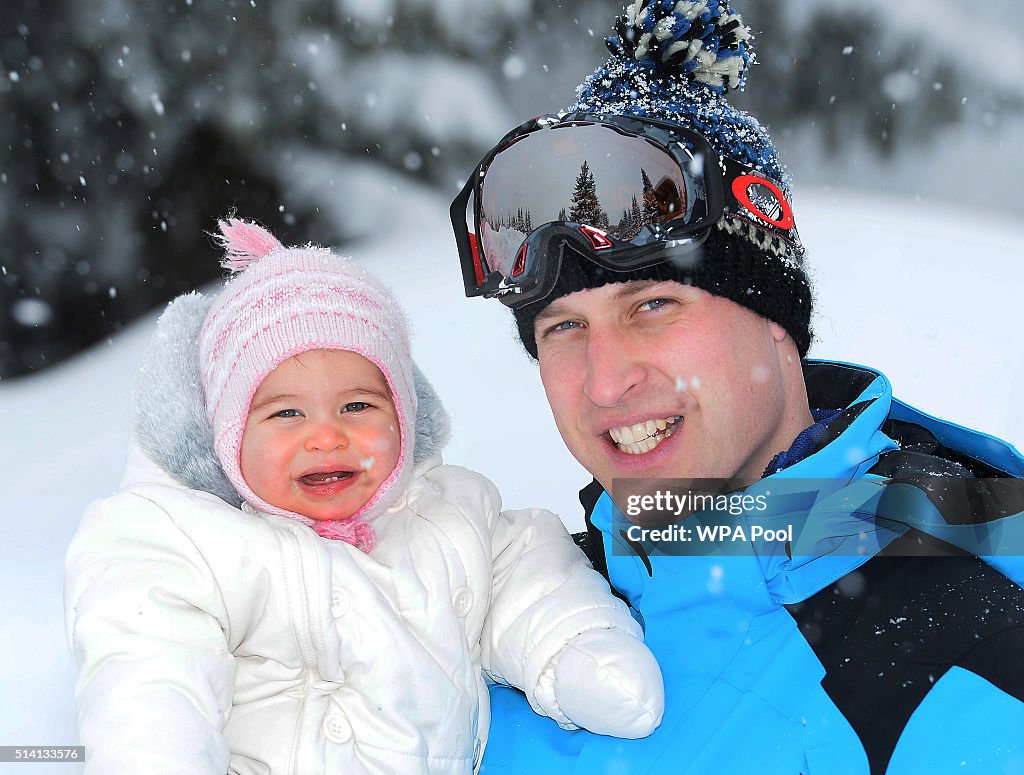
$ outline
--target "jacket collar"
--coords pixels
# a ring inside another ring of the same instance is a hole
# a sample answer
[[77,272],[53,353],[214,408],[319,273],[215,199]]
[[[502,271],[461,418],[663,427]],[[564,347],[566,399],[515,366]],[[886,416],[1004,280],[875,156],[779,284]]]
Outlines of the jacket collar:
[[[861,512],[872,513],[870,507],[884,477],[873,471],[881,455],[900,448],[900,423],[926,434],[946,450],[1019,478],[1024,470],[1024,459],[1009,443],[932,417],[894,399],[887,379],[877,371],[844,363],[808,361],[804,364],[811,406],[842,409],[842,413],[832,422],[811,455],[778,473],[761,480],[752,489],[779,487],[788,479],[816,480],[815,485],[823,485],[807,507],[815,511],[809,523],[832,549],[819,554],[791,556],[781,549],[745,557],[756,561],[768,595],[776,603],[790,603],[803,600],[870,559],[874,552],[859,555],[839,548],[843,539],[862,538],[864,533],[883,547],[897,534],[886,529],[885,520],[870,526],[858,517]],[[654,576],[682,572],[692,564],[672,562],[674,558],[627,556],[629,549],[616,536],[621,515],[614,514],[614,507],[606,493],[595,508],[591,522],[609,536],[606,540],[623,545],[607,560],[611,583],[632,601],[637,601]],[[962,527],[942,525],[944,539],[959,546],[953,533]],[[758,597],[754,590],[734,590],[734,594]],[[733,558],[738,568],[752,569],[739,557]]]
[[[754,488],[771,487],[773,482],[786,479],[810,479],[829,483],[828,489],[837,491],[868,472],[883,452],[896,448],[898,444],[881,430],[893,402],[890,384],[880,372],[848,364],[822,361],[805,361],[804,370],[810,404],[818,408],[842,410],[819,440],[815,451],[800,461],[754,485]],[[732,593],[762,599],[766,592],[775,601],[789,602],[804,599],[821,587],[823,579],[840,577],[870,558],[866,556],[840,556],[804,557],[797,564],[783,552],[729,558],[736,572],[743,567],[764,581],[757,585],[761,591],[734,588]],[[647,557],[626,547],[625,539],[618,536],[619,523],[626,524],[606,492],[592,514],[593,525],[606,534],[613,544],[623,544],[607,561],[612,584],[631,600],[636,600],[656,571],[675,573],[684,571],[675,558]]]

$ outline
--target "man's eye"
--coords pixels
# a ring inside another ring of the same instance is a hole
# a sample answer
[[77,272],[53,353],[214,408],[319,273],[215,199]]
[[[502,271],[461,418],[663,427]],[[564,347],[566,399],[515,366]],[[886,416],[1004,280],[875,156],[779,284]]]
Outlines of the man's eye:
[[566,320],[548,327],[544,330],[542,335],[546,337],[551,334],[558,334],[562,332],[571,331],[582,327],[582,325],[579,321],[571,320]]
[[370,403],[364,402],[352,402],[347,404],[342,408],[342,412],[357,412],[362,411],[371,407]]
[[302,416],[300,411],[295,409],[283,409],[271,415],[271,417],[292,418]]
[[643,302],[637,306],[638,311],[651,311],[661,309],[671,304],[671,300],[663,298],[655,298]]

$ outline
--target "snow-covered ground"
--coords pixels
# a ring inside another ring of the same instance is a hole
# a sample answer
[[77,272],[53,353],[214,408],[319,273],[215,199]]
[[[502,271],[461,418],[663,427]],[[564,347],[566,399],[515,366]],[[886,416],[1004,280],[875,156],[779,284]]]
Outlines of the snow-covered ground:
[[[1024,280],[1019,234],[1024,223],[960,210],[944,210],[906,200],[799,191],[796,211],[817,286],[816,342],[811,355],[870,364],[889,374],[899,396],[934,414],[980,428],[1024,446],[1024,356],[1017,333]],[[24,380],[0,384],[2,511],[6,527],[0,564],[0,680],[5,700],[0,708],[0,745],[70,745],[77,741],[73,696],[74,674],[62,627],[62,559],[85,504],[116,489],[128,434],[130,385],[134,364],[152,330],[152,316],[69,363]],[[443,397],[453,418],[454,437],[446,459],[481,470],[497,482],[509,506],[541,505],[558,510],[572,531],[583,524],[574,492],[590,479],[564,450],[547,409],[535,367],[516,343],[510,316],[498,303],[464,299],[444,201],[419,198],[407,208],[393,208],[406,219],[382,239],[353,247],[351,252],[393,284],[413,320],[416,357]],[[31,773],[75,772],[81,765],[37,765]],[[20,765],[0,764],[0,772]]]

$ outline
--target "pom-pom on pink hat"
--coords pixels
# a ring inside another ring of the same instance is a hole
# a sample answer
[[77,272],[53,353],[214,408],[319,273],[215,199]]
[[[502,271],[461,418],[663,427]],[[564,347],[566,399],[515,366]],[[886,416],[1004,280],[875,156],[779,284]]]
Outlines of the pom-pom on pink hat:
[[[408,328],[396,299],[379,281],[354,262],[320,247],[284,247],[273,235],[255,223],[232,218],[219,223],[219,240],[226,253],[222,265],[234,273],[214,302],[202,326],[199,339],[200,368],[207,410],[213,431],[215,452],[230,482],[245,501],[262,512],[294,518],[312,527],[321,536],[348,542],[368,552],[376,543],[371,521],[397,499],[411,479],[416,397]],[[357,513],[344,520],[320,521],[273,506],[256,495],[244,480],[240,467],[241,442],[252,397],[265,377],[282,362],[295,355],[314,349],[333,349],[357,352],[379,367],[391,391],[400,425],[401,447],[396,467],[369,501]]]

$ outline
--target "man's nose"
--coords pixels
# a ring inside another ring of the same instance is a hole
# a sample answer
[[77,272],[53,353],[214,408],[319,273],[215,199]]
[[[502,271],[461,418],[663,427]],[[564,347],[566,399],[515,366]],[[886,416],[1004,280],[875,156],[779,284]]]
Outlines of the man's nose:
[[619,404],[631,390],[643,381],[646,372],[633,347],[614,331],[595,327],[588,331],[586,373],[584,385],[584,394],[593,404],[603,407],[613,407]]
[[315,420],[308,433],[305,446],[308,451],[315,451],[328,452],[339,448],[343,449],[349,447],[349,439],[341,421],[336,419]]

